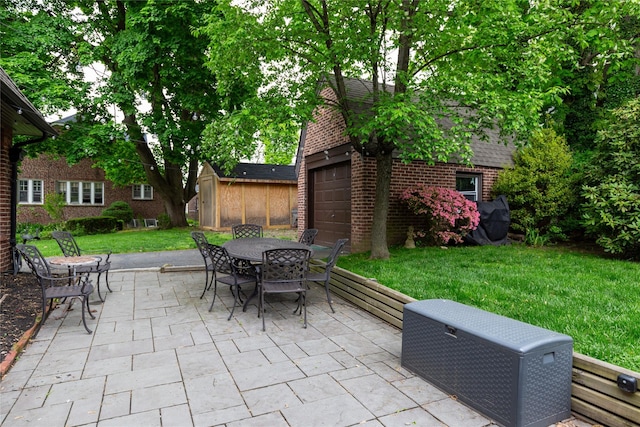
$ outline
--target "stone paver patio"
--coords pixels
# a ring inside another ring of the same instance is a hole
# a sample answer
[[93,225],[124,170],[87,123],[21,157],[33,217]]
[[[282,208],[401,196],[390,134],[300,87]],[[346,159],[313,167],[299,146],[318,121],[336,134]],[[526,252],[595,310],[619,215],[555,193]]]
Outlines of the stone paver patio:
[[[1,396],[0,418],[2,426],[115,426],[230,426],[435,426],[474,427],[493,426],[492,422],[400,366],[401,331],[338,298],[334,298],[335,314],[331,313],[322,288],[313,286],[308,297],[308,328],[303,330],[301,317],[291,313],[295,307],[294,296],[273,296],[267,308],[267,331],[263,332],[256,306],[251,304],[246,312],[237,308],[232,320],[226,321],[233,299],[228,289],[221,285],[212,313],[207,311],[214,291],[200,299],[204,278],[204,271],[179,271],[162,273],[159,269],[110,272],[110,283],[114,293],[108,293],[105,304],[91,303],[97,319],[87,321],[94,333],[88,336],[82,327],[79,306],[60,317],[60,309],[55,310],[0,384]],[[588,425],[573,420],[577,426]]]

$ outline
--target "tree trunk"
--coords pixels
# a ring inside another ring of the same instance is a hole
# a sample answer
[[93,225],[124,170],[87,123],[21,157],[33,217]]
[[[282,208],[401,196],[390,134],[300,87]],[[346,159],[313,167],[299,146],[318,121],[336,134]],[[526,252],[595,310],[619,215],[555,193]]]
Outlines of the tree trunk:
[[388,215],[392,166],[392,151],[379,153],[376,156],[376,168],[377,172],[376,179],[376,187],[372,227],[371,246],[371,259],[389,259],[389,252],[387,244],[387,219]]
[[186,203],[183,201],[179,201],[169,200],[165,199],[165,208],[170,220],[172,227],[187,227],[186,210]]

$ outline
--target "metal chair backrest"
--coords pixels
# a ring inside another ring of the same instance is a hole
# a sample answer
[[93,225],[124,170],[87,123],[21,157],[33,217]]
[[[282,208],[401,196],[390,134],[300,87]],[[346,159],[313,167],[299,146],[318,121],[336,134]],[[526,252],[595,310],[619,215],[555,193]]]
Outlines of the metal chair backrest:
[[67,231],[54,231],[51,236],[55,239],[64,255],[65,256],[81,256],[81,251],[71,233]]
[[199,231],[192,231],[191,236],[195,242],[202,256],[206,258],[208,254],[207,246],[209,243],[204,233]]
[[21,255],[26,261],[32,271],[38,278],[43,286],[42,279],[49,278],[51,277],[51,268],[42,255],[38,248],[32,245],[19,244],[15,246]]
[[232,227],[233,239],[246,238],[259,238],[263,237],[263,229],[261,225],[253,224],[237,224]]
[[330,272],[335,265],[337,261],[339,255],[348,240],[349,239],[340,239],[336,241],[336,242],[327,260],[326,265],[326,272]]
[[299,239],[299,243],[302,243],[309,246],[313,243],[318,233],[318,229],[305,229],[301,235]]
[[208,252],[209,257],[213,265],[213,269],[217,272],[231,275],[235,274],[235,272],[232,264],[232,260],[228,253],[226,249],[220,246],[212,244],[207,244],[206,248]]
[[262,282],[299,282],[304,281],[308,270],[308,265],[311,251],[307,249],[286,248],[274,249],[263,252],[263,261],[261,271]]

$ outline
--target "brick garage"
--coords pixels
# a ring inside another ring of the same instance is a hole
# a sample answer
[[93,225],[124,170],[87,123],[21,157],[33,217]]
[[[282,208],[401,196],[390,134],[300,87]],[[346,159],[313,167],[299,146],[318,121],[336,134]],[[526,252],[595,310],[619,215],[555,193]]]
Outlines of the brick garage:
[[[133,190],[131,185],[120,187],[115,186],[111,181],[106,180],[104,170],[95,167],[90,159],[84,159],[72,166],[68,165],[64,158],[56,158],[50,155],[43,154],[35,158],[24,158],[20,166],[19,173],[19,180],[43,180],[43,195],[55,193],[57,181],[102,182],[104,185],[104,200],[102,204],[75,205],[71,204],[64,207],[64,219],[83,217],[99,216],[105,208],[115,201],[124,201],[130,205],[134,213],[134,218],[156,218],[165,211],[163,202],[160,196],[154,191],[152,200],[141,200],[133,199]],[[51,220],[41,203],[33,204],[24,203],[18,205],[18,223],[26,223],[49,224]]]
[[[375,196],[376,159],[364,156],[352,149],[345,134],[345,126],[341,115],[334,109],[324,106],[316,110],[314,119],[302,130],[298,155],[298,229],[319,228],[316,240],[319,244],[332,245],[338,236],[350,239],[349,243],[351,252],[362,252],[370,250],[373,212]],[[477,180],[477,200],[490,200],[490,190],[502,167],[512,165],[513,147],[505,145],[499,141],[497,133],[490,135],[491,141],[485,142],[474,140],[472,144],[474,155],[472,159],[473,168],[453,162],[430,165],[419,160],[406,164],[397,159],[393,161],[390,201],[387,228],[388,245],[398,245],[405,241],[411,217],[398,198],[405,188],[422,183],[456,190],[456,176],[474,176]],[[366,99],[370,84],[357,80],[346,80],[356,99]],[[340,179],[332,190],[324,190],[332,185],[317,179],[317,174],[343,173],[345,167],[349,177]],[[318,203],[329,206],[332,202],[340,211],[333,218],[343,218],[342,211],[348,208],[347,219],[331,222],[323,219],[330,215],[324,208],[318,208]],[[336,99],[333,91],[326,87],[320,94],[326,99]],[[321,189],[316,188],[321,181]],[[330,191],[335,197],[332,201]]]

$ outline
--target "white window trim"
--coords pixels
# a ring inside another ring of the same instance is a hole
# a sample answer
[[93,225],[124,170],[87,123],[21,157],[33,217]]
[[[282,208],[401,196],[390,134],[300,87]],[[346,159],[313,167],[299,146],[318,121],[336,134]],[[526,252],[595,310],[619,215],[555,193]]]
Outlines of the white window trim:
[[[44,184],[43,180],[37,179],[18,179],[18,185],[16,191],[18,192],[17,196],[18,204],[33,204],[42,205],[44,202]],[[23,182],[27,182],[27,201],[20,201],[21,183]],[[34,183],[39,181],[40,185],[40,201],[34,201]]]
[[482,197],[482,193],[481,189],[482,183],[482,174],[464,173],[458,172],[456,174],[456,178],[471,178],[475,180],[475,191],[461,191],[456,188],[456,190],[467,198],[467,196],[472,196],[475,202],[481,201]]
[[[82,181],[65,181],[59,180],[56,185],[56,191],[60,192],[60,185],[62,184],[65,188],[64,192],[66,204],[72,206],[104,206],[105,198],[105,187],[104,182]],[[71,200],[71,186],[74,182],[78,184],[78,200]],[[84,202],[84,190],[86,187],[90,187],[90,202]],[[96,187],[101,185],[102,193],[101,191],[102,200],[96,203]]]
[[[132,184],[132,200],[153,200],[153,186],[146,184]],[[136,188],[139,189],[140,196],[136,198]]]

